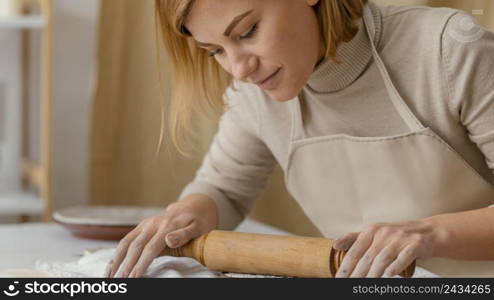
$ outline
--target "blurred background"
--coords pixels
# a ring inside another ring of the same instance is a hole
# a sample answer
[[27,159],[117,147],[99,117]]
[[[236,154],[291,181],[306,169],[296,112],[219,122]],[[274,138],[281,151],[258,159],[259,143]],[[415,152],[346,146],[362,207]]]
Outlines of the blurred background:
[[[154,156],[158,143],[161,123],[159,69],[164,70],[165,103],[170,91],[169,70],[164,59],[161,65],[157,63],[156,38],[154,23],[153,0],[0,0],[0,222],[6,223],[48,220],[53,210],[80,204],[109,205],[165,206],[176,200],[182,189],[194,176],[216,130],[215,120],[200,119],[198,130],[197,154],[190,158],[181,157],[166,138],[158,156]],[[321,235],[285,190],[281,169],[278,167],[271,178],[269,187],[257,202],[251,215],[254,219],[296,234],[317,236]],[[379,5],[421,5],[457,8],[471,14],[488,29],[494,30],[494,0],[410,0],[406,1],[374,0]]]

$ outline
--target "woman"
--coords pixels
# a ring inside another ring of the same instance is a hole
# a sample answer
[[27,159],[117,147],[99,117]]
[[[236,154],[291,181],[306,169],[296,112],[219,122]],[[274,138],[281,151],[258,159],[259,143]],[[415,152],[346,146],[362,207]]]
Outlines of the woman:
[[494,35],[477,25],[469,16],[451,9],[418,7],[380,7],[365,0],[234,0],[156,0],[158,21],[174,70],[173,139],[180,146],[180,132],[186,125],[191,110],[198,105],[223,106],[222,93],[228,107],[221,119],[219,130],[195,179],[184,190],[178,201],[161,214],[145,220],[120,242],[108,276],[139,277],[164,247],[179,247],[192,239],[213,229],[232,229],[248,214],[254,200],[262,191],[276,162],[284,168],[287,187],[312,221],[326,237],[337,239],[334,248],[349,250],[336,277],[376,277],[397,275],[414,260],[431,271],[444,276],[494,276],[494,218],[494,210],[487,208],[494,200],[494,79],[491,71],[494,67]]

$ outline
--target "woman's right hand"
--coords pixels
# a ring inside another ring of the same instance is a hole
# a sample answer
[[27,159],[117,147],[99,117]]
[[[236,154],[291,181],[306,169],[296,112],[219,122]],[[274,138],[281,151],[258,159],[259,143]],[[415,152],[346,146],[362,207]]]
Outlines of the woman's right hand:
[[182,200],[172,203],[162,213],[144,220],[134,229],[125,236],[120,242],[113,257],[113,261],[107,268],[106,273],[106,277],[119,277],[126,278],[141,277],[145,272],[153,260],[167,247],[176,248],[182,246],[192,239],[196,238],[216,228],[217,224],[217,214],[216,205],[212,199],[204,195],[197,194],[193,194]]

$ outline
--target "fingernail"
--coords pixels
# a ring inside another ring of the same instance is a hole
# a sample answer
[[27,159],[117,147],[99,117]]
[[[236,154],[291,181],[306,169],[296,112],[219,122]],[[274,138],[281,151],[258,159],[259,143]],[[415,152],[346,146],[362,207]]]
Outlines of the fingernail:
[[347,250],[349,247],[348,243],[340,242],[339,243],[338,241],[333,244],[333,248],[337,250]]
[[174,246],[178,245],[178,244],[180,240],[180,238],[176,236],[169,236],[167,237],[167,241],[169,245],[170,246]]
[[338,271],[335,277],[338,278],[346,277],[348,272],[346,269],[341,269],[343,270]]

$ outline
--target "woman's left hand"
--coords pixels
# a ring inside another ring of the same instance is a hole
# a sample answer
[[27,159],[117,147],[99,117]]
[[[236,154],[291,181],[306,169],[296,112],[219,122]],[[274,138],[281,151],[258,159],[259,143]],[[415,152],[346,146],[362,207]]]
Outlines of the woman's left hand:
[[371,226],[359,233],[349,233],[335,241],[333,248],[337,250],[348,250],[337,272],[336,277],[371,277],[394,276],[400,273],[410,265],[417,258],[423,259],[433,257],[434,249],[437,240],[436,227],[424,220],[417,220],[411,221],[392,223],[378,223]]

